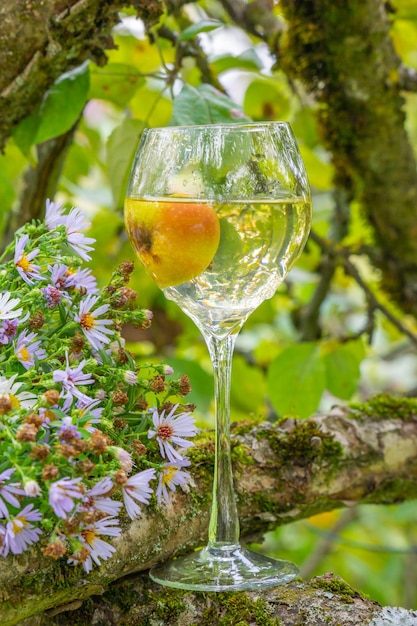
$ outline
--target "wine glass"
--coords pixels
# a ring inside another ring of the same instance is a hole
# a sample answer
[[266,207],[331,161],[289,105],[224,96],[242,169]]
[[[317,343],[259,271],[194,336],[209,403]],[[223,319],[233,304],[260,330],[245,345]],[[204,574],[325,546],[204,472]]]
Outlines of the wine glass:
[[232,476],[230,421],[230,386],[232,357],[236,338],[243,324],[251,312],[274,293],[303,250],[311,226],[311,202],[307,176],[291,127],[286,122],[262,122],[258,123],[234,123],[146,129],[143,134],[134,159],[125,204],[125,223],[130,240],[141,262],[168,299],[173,300],[197,325],[207,345],[213,367],[216,421],[213,493],[207,546],[201,550],[178,558],[151,569],[150,575],[153,580],[169,587],[206,591],[241,590],[283,584],[295,578],[299,571],[293,563],[268,557],[246,549],[239,543],[239,522]]

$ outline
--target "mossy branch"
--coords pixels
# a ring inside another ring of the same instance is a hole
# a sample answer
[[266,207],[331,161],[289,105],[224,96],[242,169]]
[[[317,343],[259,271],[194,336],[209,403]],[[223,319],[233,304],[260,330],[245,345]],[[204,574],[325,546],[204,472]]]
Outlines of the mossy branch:
[[22,119],[30,115],[41,101],[46,91],[60,75],[89,59],[101,66],[107,62],[106,51],[114,46],[111,34],[113,26],[119,21],[119,11],[124,7],[134,6],[146,25],[151,25],[157,21],[163,10],[162,0],[113,0],[109,3],[98,0],[69,0],[63,4],[61,0],[30,0],[16,0],[12,3],[3,3],[0,25],[0,56],[2,60],[2,70],[0,78],[0,109],[2,113],[0,120],[0,150],[3,148],[15,125]]
[[[279,525],[322,512],[359,503],[395,503],[417,497],[417,401],[379,397],[366,404],[349,409],[335,408],[328,414],[304,420],[287,419],[276,424],[240,424],[234,426],[233,447],[234,470],[243,541],[258,538],[266,531]],[[82,569],[67,565],[64,559],[53,561],[45,559],[39,547],[0,561],[0,577],[2,626],[12,626],[31,616],[61,605],[81,601],[105,591],[109,585],[129,574],[145,571],[154,564],[204,544],[207,537],[213,462],[213,439],[206,432],[192,451],[195,484],[189,492],[176,494],[169,508],[150,507],[138,520],[131,523],[126,520],[122,536],[115,541],[116,554],[87,576]]]
[[64,612],[49,611],[35,623],[26,620],[20,626],[90,626],[94,624],[137,626],[146,626],[156,624],[166,626],[301,626],[363,626],[370,623],[374,626],[386,624],[402,626],[414,626],[417,615],[415,611],[381,606],[358,593],[343,580],[332,574],[327,574],[305,582],[299,580],[284,586],[251,592],[229,593],[195,593],[167,589],[151,583],[147,576],[139,575],[128,578],[112,586],[103,596],[91,598],[81,607],[69,604]]

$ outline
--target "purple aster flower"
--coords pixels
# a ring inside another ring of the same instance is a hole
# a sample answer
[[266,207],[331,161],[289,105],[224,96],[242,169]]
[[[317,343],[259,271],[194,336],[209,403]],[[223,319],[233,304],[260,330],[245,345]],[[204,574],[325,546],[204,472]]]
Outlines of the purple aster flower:
[[90,226],[89,222],[85,220],[84,216],[79,208],[73,208],[67,216],[65,225],[66,227],[68,243],[79,255],[82,258],[86,261],[92,260],[91,258],[87,253],[94,249],[91,244],[95,243],[96,239],[87,237],[81,232]]
[[81,435],[76,426],[72,422],[71,417],[67,416],[62,419],[61,424],[57,430],[57,434],[60,441],[69,441],[73,439],[80,439]]
[[100,403],[100,399],[92,399],[87,397],[88,403],[83,399],[78,399],[75,406],[79,411],[79,417],[81,420],[85,416],[87,417],[87,421],[84,425],[85,429],[90,432],[97,430],[91,424],[98,424],[101,422],[101,418],[104,407],[98,406]]
[[0,295],[0,320],[11,320],[20,316],[22,312],[22,308],[17,309],[15,308],[21,301],[17,298],[11,298],[10,292],[5,292]]
[[89,294],[93,294],[98,293],[97,281],[93,274],[91,270],[87,268],[79,268],[71,275],[74,282],[74,287],[79,290],[82,290],[83,293]]
[[130,518],[133,519],[140,515],[141,511],[140,507],[137,503],[137,501],[147,505],[152,494],[152,490],[149,485],[150,481],[155,478],[155,470],[151,468],[130,477],[122,487],[123,497],[126,510]]
[[131,370],[125,370],[124,374],[124,378],[125,382],[129,385],[136,385],[138,382],[138,377],[137,373]]
[[77,537],[89,552],[87,556],[76,553],[72,557],[68,559],[68,563],[77,564],[81,561],[86,572],[89,573],[93,565],[93,561],[100,566],[100,559],[107,560],[115,552],[115,548],[110,544],[99,537],[103,535],[117,537],[121,534],[121,529],[118,525],[118,520],[111,517],[106,517],[85,526]]
[[101,480],[88,491],[84,495],[81,505],[78,509],[81,512],[94,510],[102,512],[112,516],[117,516],[119,513],[122,506],[121,502],[113,500],[108,496],[113,489],[113,480],[108,476],[107,476]]
[[4,345],[8,344],[11,340],[16,334],[19,320],[17,319],[10,320],[6,319],[1,322],[0,328],[0,343]]
[[41,489],[39,484],[36,480],[32,479],[28,479],[24,484],[24,491],[26,495],[30,497],[34,497],[38,496],[41,492]]
[[25,493],[18,482],[9,483],[8,481],[15,470],[11,468],[0,473],[0,517],[8,517],[9,512],[4,500],[16,508],[20,508],[20,501],[14,496],[19,495],[24,495]]
[[52,483],[49,489],[49,503],[57,516],[65,519],[67,515],[75,506],[74,500],[82,498],[83,494],[78,484],[81,479],[80,477],[72,479],[66,477]]
[[169,504],[169,497],[168,488],[174,492],[178,485],[184,487],[191,479],[191,475],[186,471],[181,468],[191,465],[189,459],[182,459],[184,460],[165,464],[162,469],[159,475],[159,482],[156,490],[157,500],[160,506],[163,500],[167,504]]
[[112,335],[115,331],[106,327],[113,324],[112,320],[108,319],[99,319],[99,316],[107,312],[110,306],[109,304],[104,304],[93,310],[99,299],[97,296],[89,295],[80,304],[79,313],[74,316],[75,321],[79,322],[86,337],[95,350],[100,350],[104,344],[110,343],[110,338],[106,335]]
[[134,464],[133,462],[132,455],[127,451],[117,446],[110,446],[106,449],[111,453],[112,453],[119,462],[121,466],[127,473],[131,472]]
[[95,239],[86,237],[81,231],[85,230],[90,224],[85,219],[79,208],[73,208],[68,215],[65,215],[61,204],[57,204],[47,199],[46,204],[45,220],[49,230],[53,230],[61,225],[65,226],[68,244],[86,261],[92,260],[88,253],[93,249],[91,244],[95,243]]
[[61,300],[63,296],[62,292],[53,285],[49,285],[46,287],[42,287],[41,290],[46,300],[46,306],[51,309],[55,308]]
[[9,551],[15,554],[21,554],[30,545],[38,541],[42,531],[29,522],[38,521],[42,518],[41,512],[33,508],[33,504],[29,504],[14,517],[7,522],[6,528],[6,532],[3,538],[3,556],[7,555]]
[[48,230],[52,231],[60,225],[65,225],[66,216],[64,214],[64,210],[62,207],[62,203],[58,204],[48,199],[47,198],[46,203],[45,220]]
[[[7,556],[8,550],[8,548],[6,544],[6,528],[1,523],[0,525],[0,556]],[[7,553],[6,551],[7,548]]]
[[58,289],[62,291],[70,288],[75,286],[75,274],[71,272],[70,268],[66,265],[60,263],[53,266],[48,266],[48,270],[50,271],[51,275],[51,281],[54,286]]
[[83,403],[87,404],[91,402],[91,399],[80,391],[76,386],[93,384],[95,382],[91,375],[83,372],[82,370],[86,362],[85,360],[81,361],[78,366],[74,368],[70,368],[67,354],[67,367],[63,370],[56,370],[53,374],[53,378],[55,382],[60,382],[65,392],[63,396],[66,400],[64,411],[66,411],[72,403],[74,397],[81,400]]
[[14,263],[17,270],[24,281],[29,284],[33,284],[34,280],[40,280],[42,277],[39,272],[39,266],[32,263],[32,260],[37,256],[39,249],[37,248],[29,253],[25,254],[25,247],[29,240],[29,235],[24,235],[18,239],[17,239],[15,248]]
[[150,409],[153,414],[152,418],[155,430],[148,430],[148,438],[156,437],[159,445],[161,456],[171,461],[182,460],[183,457],[179,454],[172,444],[176,445],[183,448],[189,448],[195,444],[183,438],[186,437],[195,437],[197,430],[192,415],[188,412],[177,415],[174,414],[179,405],[178,404],[173,406],[169,413],[165,418],[165,410],[160,415],[156,408]]
[[35,359],[40,360],[45,359],[47,355],[44,349],[40,347],[41,341],[37,339],[37,335],[33,332],[28,334],[28,330],[24,330],[18,337],[15,349],[15,355],[22,365],[27,369],[35,365]]

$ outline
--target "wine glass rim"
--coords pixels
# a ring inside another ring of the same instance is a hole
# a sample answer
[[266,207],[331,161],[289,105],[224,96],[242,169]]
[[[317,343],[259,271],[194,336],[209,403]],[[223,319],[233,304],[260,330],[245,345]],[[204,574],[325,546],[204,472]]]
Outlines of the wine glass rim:
[[186,130],[194,130],[215,128],[219,128],[254,131],[258,129],[270,127],[279,127],[287,129],[291,128],[290,123],[285,121],[260,121],[258,122],[245,121],[241,122],[219,122],[207,124],[176,125],[156,127],[148,127],[144,129],[144,133],[155,132],[168,132]]

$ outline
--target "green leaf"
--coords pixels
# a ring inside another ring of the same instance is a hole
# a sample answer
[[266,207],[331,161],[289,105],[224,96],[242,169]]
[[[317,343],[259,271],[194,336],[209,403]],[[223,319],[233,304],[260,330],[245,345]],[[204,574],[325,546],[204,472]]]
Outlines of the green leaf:
[[142,121],[137,119],[125,118],[123,122],[117,127],[113,131],[109,137],[107,144],[107,159],[108,173],[113,196],[116,206],[122,206],[129,176],[131,163],[140,137],[144,126]]
[[61,76],[55,83],[51,89],[47,91],[39,111],[39,124],[35,138],[33,143],[40,143],[57,136],[61,135],[69,130],[75,123],[81,114],[86,103],[89,86],[89,73],[88,64],[84,63],[83,65]]
[[246,91],[244,99],[243,107],[246,114],[255,120],[273,120],[286,119],[289,113],[290,107],[290,99],[287,88],[278,80],[266,78],[258,78],[251,82]]
[[348,400],[353,396],[358,386],[360,379],[360,364],[362,359],[348,344],[336,345],[334,349],[324,355],[324,362],[326,370],[326,387],[330,393],[341,399]]
[[221,55],[210,58],[210,64],[218,74],[231,69],[258,70],[263,67],[262,61],[253,49],[249,49],[236,56],[232,55]]
[[93,98],[97,98],[111,101],[123,108],[128,103],[138,89],[145,84],[145,80],[138,72],[137,68],[132,65],[124,63],[110,63],[102,68],[95,68],[91,71],[90,80],[89,99]]
[[209,124],[219,122],[234,122],[251,121],[243,112],[242,108],[233,101],[212,86],[207,84],[203,84],[195,87],[185,84],[174,101],[171,125]]
[[223,26],[223,23],[213,20],[208,19],[206,20],[202,20],[196,23],[192,24],[183,30],[179,35],[178,40],[182,42],[192,39],[197,35],[204,32],[208,32]]
[[299,343],[285,349],[274,359],[269,369],[267,379],[269,397],[274,408],[280,416],[293,415],[301,417],[308,417],[317,409],[324,390],[326,386],[326,374],[324,362],[320,357],[318,344],[311,342]]
[[333,167],[330,162],[325,162],[312,150],[301,143],[299,147],[302,158],[306,168],[311,186],[316,189],[322,191],[327,191],[333,187],[333,178],[334,172]]
[[12,135],[16,144],[21,151],[23,155],[27,157],[34,167],[36,164],[36,156],[32,153],[31,148],[34,144],[40,121],[39,107],[34,113],[22,119],[17,126],[13,128]]
[[242,412],[248,417],[250,413],[257,413],[264,409],[266,392],[266,387],[264,375],[260,369],[247,363],[246,359],[240,355],[235,355],[233,362],[233,372],[231,386],[231,398],[232,406]]

